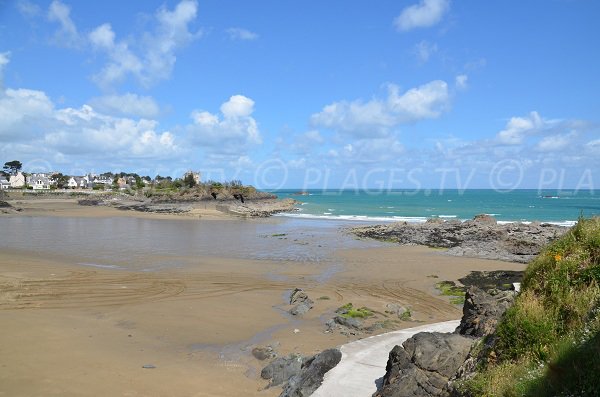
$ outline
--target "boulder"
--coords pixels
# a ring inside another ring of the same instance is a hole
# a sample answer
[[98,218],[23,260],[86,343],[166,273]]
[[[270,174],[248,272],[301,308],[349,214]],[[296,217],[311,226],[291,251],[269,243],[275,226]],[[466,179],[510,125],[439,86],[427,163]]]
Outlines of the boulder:
[[396,346],[390,353],[382,386],[373,396],[381,397],[448,396],[448,382],[455,374],[467,358],[474,340],[457,334],[432,333],[424,332],[415,335],[404,342],[403,346]]
[[351,328],[358,330],[362,329],[363,325],[363,323],[360,319],[351,317],[347,317],[339,315],[333,318],[335,323],[346,327]]
[[309,299],[308,294],[307,296],[306,292],[299,288],[295,288],[292,292],[290,296],[289,304],[291,305],[303,302]]
[[293,315],[300,315],[304,314],[310,310],[314,305],[314,301],[311,300],[306,293],[306,292],[299,288],[295,288],[291,293],[289,303],[295,306],[289,310],[289,313]]
[[303,397],[310,396],[322,383],[324,375],[333,368],[340,362],[342,355],[341,351],[337,349],[329,349],[307,359],[302,366],[301,372],[290,378],[279,397]]
[[267,346],[265,347],[254,347],[251,352],[253,356],[257,359],[261,361],[263,361],[267,359],[274,358],[278,355],[275,351],[272,346]]
[[302,356],[294,354],[284,357],[277,358],[261,370],[261,379],[270,380],[269,386],[275,386],[280,385],[299,373],[302,367],[304,360]]
[[501,291],[493,295],[473,286],[466,291],[465,300],[463,307],[463,315],[460,324],[454,332],[463,335],[477,337],[481,337],[489,335],[495,332],[498,323],[504,313],[514,302],[515,293],[511,291]]
[[477,223],[490,224],[494,225],[497,224],[497,220],[493,216],[486,214],[477,214],[473,219],[473,221]]

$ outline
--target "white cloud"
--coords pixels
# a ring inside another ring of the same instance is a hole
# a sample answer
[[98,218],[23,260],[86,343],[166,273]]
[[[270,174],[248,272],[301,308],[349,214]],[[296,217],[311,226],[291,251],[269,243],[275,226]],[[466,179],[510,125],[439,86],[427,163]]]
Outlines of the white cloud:
[[226,30],[226,32],[232,40],[245,40],[249,41],[251,40],[255,40],[259,38],[258,34],[243,28],[230,28]]
[[456,88],[462,90],[462,89],[466,89],[468,85],[468,76],[465,74],[460,74],[462,75],[457,75],[455,79],[455,84]]
[[70,7],[58,0],[53,0],[48,9],[48,20],[59,23],[60,29],[55,34],[54,39],[56,44],[68,47],[77,47],[81,45],[81,38],[75,24],[70,16]]
[[26,140],[40,132],[37,130],[42,128],[44,120],[51,118],[54,110],[52,103],[44,92],[24,89],[8,89],[0,93],[0,136],[3,142],[18,141]]
[[570,133],[572,134],[567,134],[547,136],[541,139],[537,144],[535,148],[537,151],[544,152],[553,152],[562,150],[566,148],[569,144],[575,137],[575,133]]
[[106,52],[108,61],[101,71],[93,77],[100,86],[107,88],[124,80],[127,76],[132,75],[143,87],[148,87],[159,81],[169,78],[171,74],[176,61],[175,52],[201,36],[200,32],[191,33],[189,25],[196,19],[198,6],[195,0],[183,0],[171,11],[164,7],[159,9],[155,15],[157,24],[154,32],[145,33],[142,37],[125,40],[117,40],[111,25],[106,23],[97,27],[87,37],[95,50]]
[[3,89],[3,82],[4,70],[6,66],[10,61],[10,52],[3,52],[5,53],[0,53],[0,90]]
[[234,95],[220,107],[223,117],[206,111],[194,111],[191,115],[194,122],[187,127],[193,142],[206,147],[210,147],[213,153],[240,156],[247,152],[249,148],[262,143],[261,135],[256,121],[252,116],[254,101],[242,95]]
[[396,28],[401,31],[407,31],[415,28],[428,27],[432,26],[438,23],[449,9],[450,8],[450,4],[449,0],[422,0],[417,4],[404,8],[401,13],[394,21]]
[[174,135],[168,131],[158,131],[158,122],[154,120],[117,117],[96,112],[90,105],[84,105],[79,108],[58,108],[43,91],[24,89],[0,89],[0,139],[3,143],[0,152],[16,156],[22,154],[38,158],[71,160],[79,155],[87,160],[95,158],[108,157],[112,160],[134,158],[150,158],[157,159],[172,156],[181,150],[177,143]]
[[19,0],[17,3],[17,8],[22,15],[28,18],[32,18],[36,17],[40,15],[42,11],[39,5],[33,3],[27,0]]
[[226,102],[221,105],[220,109],[223,114],[226,118],[241,117],[245,117],[250,115],[254,110],[254,102],[253,100],[242,95],[234,95]]
[[393,162],[405,153],[405,147],[394,137],[385,137],[387,138],[359,139],[344,145],[337,149],[331,149],[328,154],[333,160],[339,164],[343,162],[351,164],[377,164],[381,165],[387,162]]
[[101,112],[110,114],[136,116],[147,118],[155,118],[160,112],[160,108],[153,98],[148,96],[141,96],[131,93],[127,93],[122,95],[110,95],[94,98],[89,101],[90,105]]
[[533,111],[529,115],[528,117],[512,117],[506,125],[505,129],[498,133],[495,140],[498,144],[505,145],[521,145],[527,135],[543,127],[546,123],[537,112]]
[[585,149],[590,153],[596,156],[600,156],[600,139],[596,139],[588,142],[585,145]]
[[294,142],[289,146],[292,151],[298,153],[306,155],[317,151],[315,149],[325,142],[325,140],[318,130],[311,130],[301,134],[294,137]]
[[351,102],[345,101],[338,102],[325,106],[322,111],[311,116],[311,123],[316,126],[321,126],[358,137],[384,137],[389,133],[389,129],[400,124],[413,122],[423,119],[439,117],[449,106],[450,99],[446,81],[436,80],[412,89],[400,95],[399,87],[391,84],[388,87],[388,96],[384,99],[373,99],[367,102],[356,100]]
[[414,50],[417,57],[420,62],[424,63],[428,61],[432,55],[436,53],[438,50],[437,44],[433,43],[429,43],[427,40],[423,40],[416,44]]

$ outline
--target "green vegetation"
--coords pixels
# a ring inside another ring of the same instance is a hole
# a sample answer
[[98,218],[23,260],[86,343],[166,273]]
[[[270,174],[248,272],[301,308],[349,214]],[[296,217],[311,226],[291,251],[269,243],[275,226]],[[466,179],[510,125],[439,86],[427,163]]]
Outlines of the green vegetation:
[[322,296],[318,298],[316,299],[318,300],[328,300],[332,299],[328,296]]
[[487,359],[480,372],[472,379],[464,382],[461,386],[466,395],[480,396],[547,396],[596,395],[600,389],[600,300],[600,217],[587,220],[582,219],[564,236],[551,244],[528,266],[523,280],[521,293],[501,321],[496,332],[497,344],[482,353]]
[[22,164],[21,162],[17,160],[12,160],[14,161],[9,161],[5,163],[3,168],[6,175],[7,174],[16,175],[22,168]]
[[366,318],[374,315],[373,311],[366,307],[354,308],[351,302],[347,304],[342,306],[335,311],[343,317],[350,318]]
[[403,321],[410,321],[412,318],[412,314],[411,310],[407,308],[403,313],[399,314],[399,319]]
[[441,295],[450,296],[450,303],[458,305],[462,305],[464,302],[465,292],[465,288],[457,286],[454,281],[442,281],[436,284],[436,288],[440,291]]

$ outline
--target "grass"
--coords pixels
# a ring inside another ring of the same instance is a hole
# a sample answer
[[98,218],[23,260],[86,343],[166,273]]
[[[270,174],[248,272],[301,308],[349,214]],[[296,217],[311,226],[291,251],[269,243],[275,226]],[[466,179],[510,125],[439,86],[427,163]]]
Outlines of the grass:
[[497,343],[491,348],[484,352],[487,362],[477,375],[460,385],[468,396],[546,396],[595,395],[600,389],[600,300],[600,218],[580,219],[568,233],[548,246],[526,269],[520,294],[512,307],[507,310],[496,331]]
[[458,305],[463,305],[465,298],[465,288],[457,286],[453,281],[441,281],[436,284],[436,288],[440,291],[441,295],[450,296],[450,303]]
[[288,235],[285,233],[275,233],[277,234],[272,234],[271,237],[283,237]]
[[316,299],[318,300],[328,300],[332,299],[328,296],[322,296],[318,298]]
[[348,303],[335,310],[339,315],[346,318],[366,318],[374,315],[373,311],[367,307],[355,308],[353,307],[352,303]]
[[410,321],[412,318],[412,313],[410,309],[406,309],[403,313],[399,315],[399,319],[403,321]]

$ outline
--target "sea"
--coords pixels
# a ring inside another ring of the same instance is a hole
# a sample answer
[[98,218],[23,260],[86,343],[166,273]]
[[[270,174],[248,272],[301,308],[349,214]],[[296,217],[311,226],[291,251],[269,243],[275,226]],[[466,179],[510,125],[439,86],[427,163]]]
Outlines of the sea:
[[300,202],[296,213],[280,215],[285,217],[373,222],[397,222],[402,221],[418,223],[434,217],[446,219],[468,220],[479,214],[487,214],[493,216],[500,222],[529,222],[536,221],[568,226],[574,225],[580,216],[587,217],[600,216],[600,190],[566,190],[556,191],[524,190],[500,191],[488,189],[445,190],[388,190],[384,191],[364,190],[335,190],[278,190],[273,192],[280,198],[292,198]]

